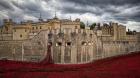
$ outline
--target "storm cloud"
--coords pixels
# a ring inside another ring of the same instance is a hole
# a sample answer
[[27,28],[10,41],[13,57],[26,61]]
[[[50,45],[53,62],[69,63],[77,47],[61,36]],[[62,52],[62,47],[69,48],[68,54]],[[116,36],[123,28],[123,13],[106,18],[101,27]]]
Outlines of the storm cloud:
[[105,1],[101,0],[61,0],[63,1],[70,2],[82,5],[88,5],[95,6],[93,5],[97,6],[95,5],[99,6],[110,5],[118,6],[125,5],[129,5],[127,4],[132,5],[139,5],[140,1],[138,0],[103,0]]
[[58,17],[62,19],[64,19],[72,17],[72,19],[79,18],[84,22],[86,23],[88,20],[90,24],[95,22],[99,22],[103,23],[104,22],[108,22],[112,21],[120,23],[127,26],[127,28],[133,29],[139,31],[140,31],[140,0],[0,0],[0,20],[4,19],[5,18],[11,18],[15,20],[16,21],[33,20],[37,21],[41,14],[43,19],[46,19],[53,18],[56,11]]

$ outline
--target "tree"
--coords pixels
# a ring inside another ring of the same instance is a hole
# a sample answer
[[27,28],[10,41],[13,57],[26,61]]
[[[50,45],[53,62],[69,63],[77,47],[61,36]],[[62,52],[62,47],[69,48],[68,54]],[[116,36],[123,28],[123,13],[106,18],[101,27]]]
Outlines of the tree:
[[90,30],[93,30],[95,28],[96,24],[97,23],[94,23],[90,25]]
[[80,22],[80,27],[81,29],[85,29],[85,24],[82,22]]

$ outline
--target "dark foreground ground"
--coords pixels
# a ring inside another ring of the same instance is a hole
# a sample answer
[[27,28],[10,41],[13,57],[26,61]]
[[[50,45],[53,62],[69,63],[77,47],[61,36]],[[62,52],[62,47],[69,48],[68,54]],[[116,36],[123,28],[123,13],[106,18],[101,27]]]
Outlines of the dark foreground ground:
[[0,78],[140,78],[140,52],[136,53],[133,53],[131,54],[114,57],[104,59],[96,61],[92,63],[76,65],[60,65],[56,64],[38,63],[29,63],[25,62],[7,61],[0,61]]

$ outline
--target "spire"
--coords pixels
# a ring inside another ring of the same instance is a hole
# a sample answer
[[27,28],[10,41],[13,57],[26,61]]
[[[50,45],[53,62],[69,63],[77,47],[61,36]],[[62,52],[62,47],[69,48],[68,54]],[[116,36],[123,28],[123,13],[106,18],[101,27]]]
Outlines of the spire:
[[43,21],[42,16],[42,14],[40,12],[39,21]]
[[70,15],[70,19],[71,21],[71,17]]
[[87,22],[87,28],[88,26],[88,20]]
[[56,9],[55,12],[55,19],[57,17],[56,13]]
[[56,11],[55,9],[55,14],[54,19],[58,19],[57,16]]
[[40,14],[40,20],[42,17],[41,12]]

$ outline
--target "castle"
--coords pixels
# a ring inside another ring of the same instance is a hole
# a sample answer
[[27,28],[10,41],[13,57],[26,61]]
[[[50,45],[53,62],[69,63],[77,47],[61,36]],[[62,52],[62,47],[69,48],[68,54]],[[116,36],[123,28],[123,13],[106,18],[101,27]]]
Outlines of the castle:
[[85,29],[81,29],[80,26],[80,22],[82,22],[78,18],[73,21],[69,19],[61,19],[61,20],[55,16],[53,19],[49,19],[46,21],[40,18],[38,22],[34,22],[30,20],[25,22],[22,22],[19,24],[13,22],[12,19],[4,19],[3,21],[3,25],[0,29],[1,32],[0,37],[0,56],[1,58],[5,57],[9,59],[19,60],[30,61],[39,61],[43,59],[47,54],[47,45],[50,44],[52,45],[51,50],[52,57],[55,63],[61,63],[65,64],[69,63],[71,64],[84,63],[108,57],[125,54],[132,52],[139,51],[140,49],[140,33],[135,31],[129,31],[131,30],[126,31],[126,26],[121,25],[117,23],[112,22],[108,24],[102,24],[104,25],[97,24],[93,30],[92,30],[87,27]]
[[27,22],[22,22],[19,24],[13,22],[12,19],[4,19],[3,22],[3,26],[0,28],[1,34],[0,40],[25,40],[33,37],[34,35],[43,30],[45,30],[50,29],[48,30],[55,29],[59,29],[61,24],[61,28],[67,29],[68,28],[74,29],[77,28],[79,29],[80,27],[80,19],[76,19],[75,21],[72,21],[68,19],[64,19],[60,21],[56,16],[52,19],[48,19],[47,21],[43,21],[42,19],[39,19],[39,22],[34,22],[30,20],[26,21]]

